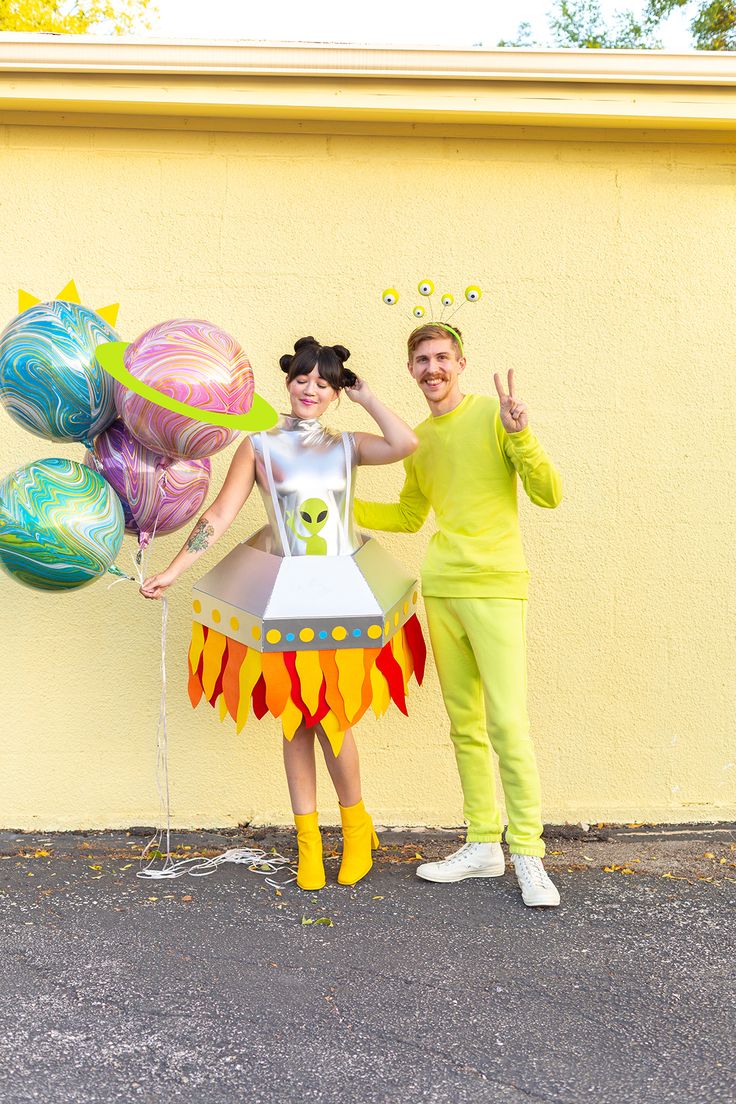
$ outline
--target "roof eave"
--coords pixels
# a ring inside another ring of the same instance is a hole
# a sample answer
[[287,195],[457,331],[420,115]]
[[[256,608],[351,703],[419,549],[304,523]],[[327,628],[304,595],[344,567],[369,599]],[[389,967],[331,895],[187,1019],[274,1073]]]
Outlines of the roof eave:
[[205,119],[279,119],[476,126],[515,125],[733,131],[736,127],[736,55],[727,53],[630,51],[407,48],[330,44],[170,41],[153,39],[0,34],[0,111],[6,120],[9,112],[107,116],[112,126],[118,116]]

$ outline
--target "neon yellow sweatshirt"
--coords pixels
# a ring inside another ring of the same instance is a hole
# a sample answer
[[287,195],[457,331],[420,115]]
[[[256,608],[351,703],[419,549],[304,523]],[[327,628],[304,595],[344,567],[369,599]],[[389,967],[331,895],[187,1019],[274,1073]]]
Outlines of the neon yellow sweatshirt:
[[430,506],[436,514],[437,531],[431,538],[422,569],[422,588],[425,595],[443,597],[527,597],[529,575],[522,547],[517,504],[517,473],[532,503],[554,509],[562,499],[561,478],[529,427],[508,435],[501,422],[498,399],[468,394],[455,409],[445,415],[431,416],[414,430],[420,440],[416,452],[404,461],[406,476],[398,503],[384,504],[355,500],[354,516],[358,525],[365,528],[399,532],[417,532],[426,520]]

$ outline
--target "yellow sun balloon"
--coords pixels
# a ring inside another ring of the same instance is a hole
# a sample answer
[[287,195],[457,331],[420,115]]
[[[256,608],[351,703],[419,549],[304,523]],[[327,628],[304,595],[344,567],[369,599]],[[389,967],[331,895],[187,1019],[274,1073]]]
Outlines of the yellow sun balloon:
[[[70,280],[60,292],[53,299],[82,305],[74,280]],[[119,310],[119,304],[111,304],[104,307],[95,309],[95,313],[105,320],[110,326],[115,327]],[[20,313],[37,304],[47,300],[43,300],[20,288],[18,294],[18,309]]]

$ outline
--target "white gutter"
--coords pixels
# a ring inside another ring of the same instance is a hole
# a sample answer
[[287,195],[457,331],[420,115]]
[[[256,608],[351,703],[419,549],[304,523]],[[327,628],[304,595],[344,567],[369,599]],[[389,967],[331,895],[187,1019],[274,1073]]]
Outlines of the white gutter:
[[729,140],[736,131],[736,54],[697,52],[678,54],[644,51],[549,51],[374,47],[347,45],[166,41],[149,39],[0,34],[0,121],[58,125],[137,126],[244,129],[250,126],[329,133],[334,129],[376,133],[482,133],[490,126],[701,131]]
[[0,72],[122,74],[320,76],[531,82],[588,82],[602,84],[635,84],[736,85],[736,53],[695,51],[680,54],[637,50],[605,50],[449,49],[442,47],[381,47],[350,44],[291,43],[235,41],[173,41],[145,38],[0,33]]

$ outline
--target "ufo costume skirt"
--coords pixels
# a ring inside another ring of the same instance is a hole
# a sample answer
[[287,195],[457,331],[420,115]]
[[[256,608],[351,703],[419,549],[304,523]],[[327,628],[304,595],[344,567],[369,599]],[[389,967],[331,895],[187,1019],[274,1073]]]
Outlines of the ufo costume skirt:
[[189,697],[195,707],[204,697],[224,719],[229,714],[240,732],[251,710],[260,719],[268,712],[280,719],[287,740],[300,728],[321,725],[337,756],[346,730],[357,723],[369,708],[379,717],[394,703],[405,715],[410,678],[422,681],[427,651],[416,614],[417,582],[372,538],[353,530],[352,510],[356,450],[353,435],[332,433],[317,421],[285,416],[276,428],[252,436],[257,480],[270,523],[236,548],[194,586],[192,639],[189,654]]

